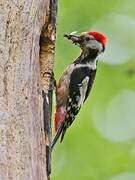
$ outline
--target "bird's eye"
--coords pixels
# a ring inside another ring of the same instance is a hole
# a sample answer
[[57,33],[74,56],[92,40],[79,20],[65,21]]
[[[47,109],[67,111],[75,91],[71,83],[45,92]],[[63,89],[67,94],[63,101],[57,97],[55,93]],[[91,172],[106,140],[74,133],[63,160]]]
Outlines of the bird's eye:
[[86,41],[89,41],[91,39],[88,37],[86,37]]

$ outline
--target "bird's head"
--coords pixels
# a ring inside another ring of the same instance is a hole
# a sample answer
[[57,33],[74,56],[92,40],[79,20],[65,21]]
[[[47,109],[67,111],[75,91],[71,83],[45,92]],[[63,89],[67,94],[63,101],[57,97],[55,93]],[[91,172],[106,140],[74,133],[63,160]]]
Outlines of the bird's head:
[[68,38],[70,40],[75,44],[79,44],[79,45],[83,51],[91,50],[99,52],[97,53],[100,54],[102,52],[104,52],[106,43],[107,42],[107,38],[102,33],[98,32],[85,32],[80,35],[69,34],[65,34],[64,37]]

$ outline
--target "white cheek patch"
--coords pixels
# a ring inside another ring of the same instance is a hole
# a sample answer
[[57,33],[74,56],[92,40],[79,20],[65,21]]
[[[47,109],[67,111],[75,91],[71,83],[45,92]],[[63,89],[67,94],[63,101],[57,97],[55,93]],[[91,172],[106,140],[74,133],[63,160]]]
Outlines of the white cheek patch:
[[93,41],[89,41],[91,42],[86,45],[86,46],[91,48],[92,49],[98,49],[98,50],[100,54],[103,50],[102,44],[99,42],[95,40],[91,40]]
[[80,90],[80,97],[78,103],[78,108],[79,106],[80,108],[83,103],[85,99],[86,93],[88,86],[89,78],[87,75],[84,80],[83,78],[82,84],[81,82],[79,90]]

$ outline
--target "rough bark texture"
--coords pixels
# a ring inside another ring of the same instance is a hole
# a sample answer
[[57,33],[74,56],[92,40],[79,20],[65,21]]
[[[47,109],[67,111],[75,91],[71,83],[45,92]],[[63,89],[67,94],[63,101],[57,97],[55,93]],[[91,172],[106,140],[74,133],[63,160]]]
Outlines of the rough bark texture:
[[[44,124],[43,119],[44,119],[42,90],[41,86],[42,76],[40,76],[39,49],[39,43],[42,27],[47,22],[46,17],[50,4],[50,0],[41,0],[37,1],[29,0],[1,0],[0,3],[0,180],[47,180],[46,165],[46,151],[45,142],[46,144],[44,129]],[[44,62],[44,66],[47,67],[48,60],[44,58]],[[53,54],[50,60],[50,64],[53,64]],[[49,83],[48,83],[45,88],[48,89]],[[44,57],[46,52],[44,52]]]

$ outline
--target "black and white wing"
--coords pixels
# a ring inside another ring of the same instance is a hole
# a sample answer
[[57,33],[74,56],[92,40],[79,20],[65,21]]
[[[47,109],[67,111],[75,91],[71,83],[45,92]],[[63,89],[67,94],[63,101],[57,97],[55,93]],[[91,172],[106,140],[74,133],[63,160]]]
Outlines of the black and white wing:
[[92,87],[93,82],[95,77],[96,71],[96,69],[93,70],[86,66],[82,67],[76,67],[72,73],[71,75],[69,87],[69,94],[67,102],[66,111],[65,119],[64,122],[61,135],[61,143],[63,139],[67,128],[72,124],[82,105],[87,98],[89,94]]

